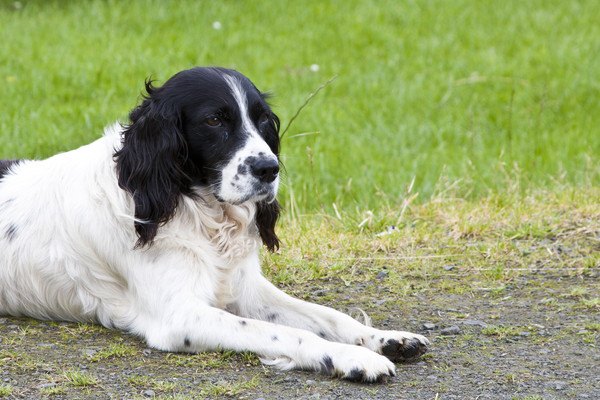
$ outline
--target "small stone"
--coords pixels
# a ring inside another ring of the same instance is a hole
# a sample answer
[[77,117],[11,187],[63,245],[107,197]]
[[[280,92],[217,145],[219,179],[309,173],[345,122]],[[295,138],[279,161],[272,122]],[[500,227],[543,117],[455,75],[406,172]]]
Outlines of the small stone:
[[316,384],[316,381],[314,380],[310,380],[310,379],[306,381],[306,385],[307,385],[311,386]]
[[436,327],[437,326],[433,323],[424,323],[422,326],[424,330],[434,330]]
[[376,279],[381,280],[382,280],[388,277],[389,273],[387,270],[383,270],[377,273],[379,274],[376,275]]
[[531,333],[526,331],[522,331],[524,332],[519,332],[518,335],[522,337],[527,337],[531,335]]
[[567,384],[566,382],[562,381],[557,381],[555,382],[554,383],[554,388],[557,390],[564,390],[566,388]]
[[38,386],[39,389],[51,388],[57,386],[57,384],[53,382],[49,382],[51,383],[45,383]]
[[428,375],[426,378],[426,379],[431,380],[437,380],[438,378],[434,375]]
[[313,296],[317,296],[319,297],[324,296],[327,292],[327,290],[325,289],[317,289],[319,290],[314,290],[312,293]]
[[465,325],[474,326],[478,326],[484,328],[485,328],[489,325],[483,321],[477,320],[466,319],[461,322]]
[[38,343],[37,346],[40,347],[47,348],[56,349],[59,347],[55,344],[51,343]]
[[454,325],[447,328],[442,329],[440,333],[443,335],[456,335],[460,333],[460,329],[458,326]]
[[151,349],[149,349],[147,348],[142,351],[143,356],[147,357],[151,355],[152,353]]
[[143,396],[148,397],[155,397],[156,394],[155,393],[153,390],[146,390],[142,392]]
[[85,356],[89,357],[93,357],[97,352],[97,350],[91,349],[85,349],[81,351]]
[[444,270],[449,271],[453,270],[456,267],[452,265],[444,265],[443,268]]

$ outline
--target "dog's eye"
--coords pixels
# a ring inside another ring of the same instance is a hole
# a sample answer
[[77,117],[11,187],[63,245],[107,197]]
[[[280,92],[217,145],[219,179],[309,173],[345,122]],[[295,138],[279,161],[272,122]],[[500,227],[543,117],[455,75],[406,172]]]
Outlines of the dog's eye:
[[212,116],[205,119],[205,124],[211,127],[218,127],[222,125],[222,123],[221,119],[215,116]]
[[267,113],[263,113],[259,118],[258,122],[259,126],[264,124],[269,121],[269,117]]

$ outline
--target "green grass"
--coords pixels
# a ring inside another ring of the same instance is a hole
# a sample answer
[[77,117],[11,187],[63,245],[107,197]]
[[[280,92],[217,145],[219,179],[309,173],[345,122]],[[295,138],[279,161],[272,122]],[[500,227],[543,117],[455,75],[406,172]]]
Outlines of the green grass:
[[83,387],[94,386],[99,383],[98,379],[93,376],[88,372],[73,370],[64,371],[63,376],[69,386],[78,387]]
[[4,384],[0,384],[0,397],[7,397],[12,395],[13,391],[13,387],[10,385]]
[[[262,89],[274,92],[273,105],[285,126],[309,93],[333,76],[338,78],[314,98],[284,137],[282,158],[286,167],[281,199],[295,212],[324,210],[333,215],[333,202],[339,210],[361,211],[401,205],[411,180],[415,179],[410,196],[416,202],[423,202],[440,193],[476,197],[508,189],[520,191],[542,187],[560,191],[565,186],[596,186],[600,181],[600,114],[597,109],[600,102],[600,18],[596,1],[404,1],[322,1],[284,2],[245,1],[233,2],[188,1],[98,1],[80,2],[25,0],[0,2],[0,79],[3,89],[0,93],[0,158],[29,157],[40,158],[84,144],[98,137],[103,126],[125,115],[136,103],[145,77],[152,75],[160,82],[182,69],[197,65],[220,65],[240,69]],[[514,235],[545,234],[535,225],[516,231]],[[219,30],[212,28],[215,21],[222,23]],[[320,66],[317,72],[310,71],[311,64]]]

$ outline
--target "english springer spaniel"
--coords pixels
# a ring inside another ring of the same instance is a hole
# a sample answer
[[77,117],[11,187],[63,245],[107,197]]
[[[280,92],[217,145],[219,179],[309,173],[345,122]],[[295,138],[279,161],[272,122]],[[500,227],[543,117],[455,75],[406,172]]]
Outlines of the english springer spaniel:
[[177,73],[159,88],[146,81],[147,96],[130,114],[127,125],[114,124],[105,130],[103,137],[86,146],[41,161],[13,160],[0,162],[0,315],[24,316],[53,320],[95,322],[140,336],[153,348],[176,352],[197,352],[219,349],[256,352],[264,363],[284,369],[309,369],[355,381],[373,382],[395,374],[394,361],[411,360],[425,353],[430,342],[423,336],[401,331],[385,331],[366,326],[339,311],[293,298],[277,289],[261,273],[258,256],[261,241],[271,252],[280,245],[274,230],[280,207],[275,199],[279,183],[279,121],[266,102],[266,97],[242,73],[222,68],[194,68]]

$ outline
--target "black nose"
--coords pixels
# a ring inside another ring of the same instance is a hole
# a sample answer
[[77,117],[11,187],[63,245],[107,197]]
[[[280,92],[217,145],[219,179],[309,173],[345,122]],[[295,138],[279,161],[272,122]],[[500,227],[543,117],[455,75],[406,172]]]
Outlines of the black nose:
[[277,176],[279,171],[279,166],[278,161],[270,158],[260,158],[254,160],[250,165],[251,173],[262,182],[269,183],[273,182]]

